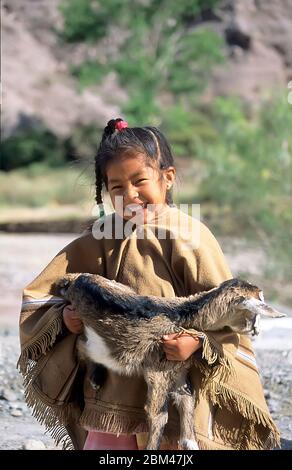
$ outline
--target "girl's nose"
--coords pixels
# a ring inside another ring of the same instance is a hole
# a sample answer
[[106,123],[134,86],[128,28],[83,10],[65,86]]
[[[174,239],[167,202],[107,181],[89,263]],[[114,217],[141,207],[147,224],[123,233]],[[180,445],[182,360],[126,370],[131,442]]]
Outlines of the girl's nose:
[[139,198],[139,194],[136,189],[132,187],[125,190],[123,194],[125,204],[126,203],[131,203],[135,202],[136,199]]

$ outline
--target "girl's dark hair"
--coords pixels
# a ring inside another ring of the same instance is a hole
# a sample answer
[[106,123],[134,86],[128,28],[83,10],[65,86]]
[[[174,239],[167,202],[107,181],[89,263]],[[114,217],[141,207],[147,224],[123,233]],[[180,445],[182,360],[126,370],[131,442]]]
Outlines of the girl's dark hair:
[[[126,127],[120,131],[116,129],[116,122],[123,121],[120,117],[109,121],[104,129],[100,144],[95,159],[96,191],[96,200],[97,204],[102,204],[102,191],[103,183],[107,189],[107,179],[106,172],[108,164],[124,154],[132,155],[136,153],[144,154],[150,166],[155,167],[159,170],[174,166],[174,161],[169,144],[163,134],[155,127],[148,126],[144,127]],[[173,204],[171,190],[166,193],[166,204]]]

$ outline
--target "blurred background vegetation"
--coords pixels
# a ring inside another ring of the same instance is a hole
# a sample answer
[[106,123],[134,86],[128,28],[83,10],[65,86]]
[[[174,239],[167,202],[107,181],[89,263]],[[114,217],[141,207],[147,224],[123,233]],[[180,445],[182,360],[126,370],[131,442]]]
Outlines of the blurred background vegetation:
[[[213,70],[225,67],[229,57],[226,53],[226,37],[209,25],[216,15],[216,8],[221,5],[219,0],[110,0],[104,2],[89,0],[63,0],[57,4],[62,20],[53,32],[61,46],[70,48],[77,44],[90,48],[101,45],[102,54],[76,61],[68,59],[68,70],[80,93],[99,86],[109,73],[115,72],[119,86],[127,96],[120,105],[120,115],[132,125],[156,125],[164,132],[172,146],[180,172],[175,195],[175,203],[201,203],[202,217],[218,234],[256,239],[268,253],[267,275],[291,277],[292,251],[291,235],[292,231],[292,107],[287,104],[287,90],[279,86],[274,92],[261,96],[255,106],[240,97],[208,95]],[[1,140],[0,207],[5,214],[15,214],[23,207],[35,209],[51,206],[53,214],[57,207],[75,205],[84,216],[84,207],[90,219],[90,208],[94,203],[93,157],[105,121],[74,127],[68,136],[59,135],[42,122],[37,125],[19,127]],[[115,38],[115,49],[108,46],[108,37]]]

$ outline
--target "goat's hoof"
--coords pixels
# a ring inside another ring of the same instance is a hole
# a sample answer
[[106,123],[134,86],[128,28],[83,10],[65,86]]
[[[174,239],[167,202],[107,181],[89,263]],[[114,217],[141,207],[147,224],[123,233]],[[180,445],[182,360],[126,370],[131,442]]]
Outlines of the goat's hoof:
[[199,449],[198,445],[196,441],[191,439],[182,439],[184,440],[180,441],[180,446],[182,449],[183,450],[199,450]]

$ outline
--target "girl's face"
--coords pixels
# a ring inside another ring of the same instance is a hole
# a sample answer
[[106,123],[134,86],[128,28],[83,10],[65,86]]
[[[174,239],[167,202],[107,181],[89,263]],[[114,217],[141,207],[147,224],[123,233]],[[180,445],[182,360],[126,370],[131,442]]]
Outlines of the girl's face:
[[[145,164],[145,158],[141,153],[134,157],[130,156],[122,156],[120,160],[117,160],[109,164],[107,170],[107,186],[113,206],[117,212],[125,219],[130,219],[134,216],[137,215],[143,224],[150,219],[150,210],[153,210],[154,205],[165,205],[166,193],[173,183],[175,178],[175,171],[174,167],[170,167],[162,171],[162,179],[161,172]],[[147,204],[151,206],[147,210]]]

